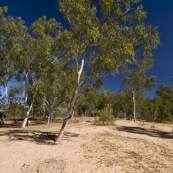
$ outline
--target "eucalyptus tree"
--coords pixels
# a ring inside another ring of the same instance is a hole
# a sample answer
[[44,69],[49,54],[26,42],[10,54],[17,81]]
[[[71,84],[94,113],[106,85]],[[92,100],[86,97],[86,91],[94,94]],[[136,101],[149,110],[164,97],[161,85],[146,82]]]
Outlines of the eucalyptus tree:
[[147,90],[151,90],[154,85],[155,87],[155,83],[156,77],[154,76],[150,76],[148,79],[146,75],[147,70],[153,66],[153,60],[149,58],[142,58],[142,59],[138,64],[137,68],[136,69],[132,69],[127,71],[123,80],[124,85],[125,84],[128,84],[128,90],[129,88],[132,92],[133,98],[133,109],[134,121],[136,121],[136,97],[140,94],[146,91]]
[[41,105],[43,114],[47,116],[48,120],[48,124],[52,116],[52,114],[57,108],[63,106],[61,105],[66,105],[69,103],[69,99],[72,93],[71,94],[71,89],[73,84],[70,78],[67,77],[65,72],[70,71],[73,73],[73,69],[69,70],[71,69],[64,66],[68,65],[63,63],[61,64],[54,63],[49,67],[47,68],[42,76],[42,83],[40,88],[38,92],[42,95],[42,103]]
[[22,125],[23,129],[25,127],[34,104],[34,100],[38,93],[40,87],[42,83],[42,79],[47,68],[51,68],[54,63],[58,64],[59,65],[57,57],[59,52],[60,48],[59,49],[60,40],[58,40],[58,35],[59,35],[61,31],[61,27],[59,23],[54,19],[47,20],[45,16],[41,18],[40,18],[34,22],[31,26],[30,30],[28,31],[28,35],[26,38],[26,43],[24,44],[17,61],[16,64],[17,69],[18,67],[19,76],[23,77],[25,82],[25,103],[27,106],[26,114],[23,121]]
[[[114,102],[112,102],[113,113],[115,117],[122,117],[120,118],[124,117],[125,119],[128,118],[130,119],[132,114],[132,110],[133,104],[131,98],[131,93],[130,95],[129,91],[126,90],[123,94],[121,93],[120,92],[117,96],[116,94],[116,98],[115,100],[114,98]],[[114,97],[115,98],[115,95]]]
[[7,99],[8,85],[9,81],[13,79],[16,73],[14,66],[15,61],[17,56],[18,56],[21,49],[21,44],[23,41],[23,39],[27,29],[24,25],[24,22],[19,18],[14,19],[14,18],[10,16],[6,16],[5,13],[6,13],[8,8],[6,7],[0,7],[0,25],[1,23],[0,30],[0,85],[4,87],[4,95],[2,101],[4,108],[6,111]]
[[16,118],[16,114],[23,114],[23,104],[22,106],[23,100],[23,85],[19,84],[21,85],[15,86],[10,86],[9,90],[8,91],[8,115],[9,113],[15,118]]
[[78,113],[83,115],[86,116],[97,115],[97,114],[99,110],[99,105],[101,100],[101,96],[99,92],[96,89],[89,86],[85,86],[87,87],[84,87],[81,91],[79,95],[79,99],[77,101],[77,111]]
[[105,0],[101,0],[95,3],[91,0],[59,0],[59,4],[60,10],[69,24],[69,30],[65,30],[62,35],[62,39],[64,42],[62,53],[63,58],[67,60],[69,65],[73,67],[76,71],[75,78],[75,84],[73,88],[73,93],[70,104],[58,136],[57,140],[61,139],[69,120],[73,117],[77,99],[78,93],[85,84],[97,85],[101,81],[103,76],[108,75],[115,75],[121,72],[126,68],[128,63],[135,63],[136,52],[140,50],[144,50],[144,54],[147,55],[151,54],[151,50],[159,43],[158,27],[146,26],[143,21],[146,17],[146,12],[143,10],[141,5],[137,5],[141,0],[113,0],[109,1]]
[[157,120],[157,111],[158,113],[157,108],[157,106],[155,102],[155,99],[149,98],[142,98],[142,101],[140,98],[140,103],[138,103],[138,106],[140,110],[140,113],[143,118],[144,119],[148,121],[153,121]]
[[161,122],[161,121],[166,120],[164,121],[168,120],[173,121],[173,107],[172,109],[173,101],[173,88],[169,86],[165,86],[164,84],[160,84],[159,87],[159,88],[156,92],[156,96],[155,101],[158,107],[157,112],[158,110],[157,115],[157,120]]
[[5,12],[6,13],[8,8],[6,7],[0,7],[0,25],[1,23],[0,30],[0,83],[1,87],[3,84],[4,88],[4,105],[6,108],[7,98],[7,90],[8,86],[7,85],[9,81],[13,78],[14,78],[16,72],[14,66],[15,61],[18,56],[21,49],[22,49],[21,45],[23,41],[24,37],[24,36],[26,33],[27,29],[24,25],[24,22],[19,18],[14,19],[13,17],[9,16],[5,16]]
[[112,100],[113,96],[114,95],[110,92],[112,91],[107,90],[109,91],[103,91],[100,96],[99,105],[99,110],[102,110],[107,108],[105,107],[109,107],[112,105],[108,103],[110,102],[108,101]]

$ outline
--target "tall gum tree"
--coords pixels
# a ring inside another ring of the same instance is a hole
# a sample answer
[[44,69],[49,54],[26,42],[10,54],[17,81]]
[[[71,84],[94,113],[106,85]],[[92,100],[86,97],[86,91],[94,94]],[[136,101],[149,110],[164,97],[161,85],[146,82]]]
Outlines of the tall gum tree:
[[45,16],[41,18],[40,18],[34,22],[31,26],[30,30],[28,32],[28,36],[26,37],[25,44],[22,44],[22,49],[18,58],[15,65],[16,66],[16,70],[18,70],[19,75],[23,77],[25,85],[25,104],[27,105],[26,114],[23,121],[22,126],[23,129],[25,127],[34,104],[34,100],[37,95],[39,90],[42,83],[43,77],[45,72],[48,67],[49,67],[50,69],[52,64],[57,63],[57,58],[59,50],[59,41],[57,36],[59,35],[61,31],[61,27],[59,23],[54,19],[47,20]]
[[49,67],[47,68],[42,76],[42,85],[41,83],[38,93],[39,91],[39,97],[37,96],[36,100],[37,104],[34,104],[34,108],[36,111],[39,107],[40,110],[42,110],[43,114],[47,116],[48,121],[48,125],[49,123],[52,118],[52,113],[59,107],[63,105],[65,105],[69,103],[69,99],[71,94],[71,86],[74,85],[70,82],[73,82],[67,77],[66,73],[71,72],[69,73],[73,73],[73,71],[71,71],[68,67],[68,71],[66,68],[66,66],[64,63],[60,64],[54,63]]
[[126,69],[128,63],[135,63],[136,59],[136,52],[142,49],[145,55],[151,54],[151,50],[156,47],[159,42],[158,27],[146,26],[143,21],[146,16],[146,12],[142,10],[142,6],[137,4],[141,1],[139,0],[113,0],[109,1],[105,0],[96,1],[96,5],[90,0],[59,0],[59,7],[65,18],[68,22],[70,27],[69,30],[64,30],[62,37],[62,41],[64,42],[61,56],[65,61],[77,71],[74,79],[75,83],[70,103],[58,136],[54,141],[60,140],[62,137],[69,120],[73,117],[78,94],[80,90],[86,83],[90,83],[92,85],[97,85],[101,81],[103,76],[110,75],[114,75],[118,74]]
[[10,16],[6,16],[5,13],[7,12],[8,8],[6,7],[0,7],[0,25],[1,23],[0,32],[0,85],[3,85],[4,87],[4,103],[3,103],[6,110],[7,98],[8,86],[8,82],[14,78],[16,74],[15,68],[14,66],[16,58],[17,57],[19,56],[19,53],[21,49],[21,44],[23,41],[24,36],[27,30],[28,29],[24,26],[24,22],[19,18],[14,19],[14,18]]
[[153,60],[149,58],[142,58],[142,59],[139,63],[138,61],[137,67],[136,69],[132,69],[127,71],[123,80],[123,83],[127,85],[128,83],[128,89],[126,90],[130,89],[132,93],[133,105],[133,109],[134,123],[136,120],[136,99],[139,94],[143,93],[147,90],[151,90],[153,86],[157,85],[155,83],[156,78],[155,76],[151,76],[147,78],[146,74],[147,70],[151,68],[153,65]]

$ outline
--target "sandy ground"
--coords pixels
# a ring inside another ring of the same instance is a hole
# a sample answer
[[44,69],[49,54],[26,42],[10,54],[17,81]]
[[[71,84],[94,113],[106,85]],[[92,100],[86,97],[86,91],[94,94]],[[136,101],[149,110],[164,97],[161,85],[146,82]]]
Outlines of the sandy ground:
[[53,139],[61,124],[53,124],[49,127],[45,125],[30,126],[23,130],[18,128],[0,128],[0,173],[60,173],[173,173],[173,125],[169,124],[148,123],[147,121],[143,126],[141,122],[134,122],[126,120],[116,120],[115,125],[109,126],[102,126],[94,125],[89,120],[84,119],[77,123],[72,123],[67,127],[66,132],[61,142],[55,144],[52,139]]

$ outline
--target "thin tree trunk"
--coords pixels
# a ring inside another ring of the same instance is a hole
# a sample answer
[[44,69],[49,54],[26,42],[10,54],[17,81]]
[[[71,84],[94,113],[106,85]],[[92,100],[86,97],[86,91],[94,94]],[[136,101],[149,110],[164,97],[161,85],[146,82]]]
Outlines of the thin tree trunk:
[[59,132],[58,137],[54,140],[56,141],[61,140],[63,136],[65,130],[69,120],[74,116],[74,107],[77,99],[78,91],[78,86],[73,94],[71,101],[70,106],[67,112],[65,117],[61,128]]
[[51,116],[49,113],[47,124],[48,123],[49,126]]
[[7,93],[8,91],[7,84],[5,84],[5,107],[7,103]]
[[27,93],[28,89],[28,73],[25,73],[24,71],[25,84],[25,99],[24,102],[26,107],[28,96],[28,91]]
[[60,103],[59,102],[55,104],[49,109],[48,122],[49,125],[50,121],[51,119],[52,121],[52,113],[56,107],[58,107],[64,104],[64,102]]
[[124,118],[127,119],[126,112],[124,114]]
[[23,114],[25,114],[25,117],[22,124],[21,128],[25,128],[26,125],[29,117],[29,113],[31,112],[28,112],[27,107],[28,93],[28,73],[24,72],[25,86],[25,94],[24,92],[25,96],[24,103],[24,108],[25,110],[23,111],[27,111]]
[[28,120],[30,113],[31,110],[33,106],[33,104],[32,102],[29,108],[26,113],[26,115],[23,121],[21,128],[25,128],[28,121]]
[[84,65],[84,59],[82,59],[80,70],[78,72],[77,81],[77,85],[71,99],[70,105],[65,117],[61,128],[59,132],[58,136],[55,140],[56,143],[57,141],[62,139],[63,135],[69,120],[74,116],[75,105],[77,100],[78,93],[80,80]]
[[133,108],[134,116],[134,123],[136,120],[136,104],[135,95],[135,91],[136,90],[132,91],[133,95],[133,100],[134,110]]
[[[23,121],[21,128],[25,128],[26,124],[28,123],[28,119],[32,108],[33,108],[34,103],[34,99],[37,93],[38,89],[38,87],[40,86],[36,85],[36,90],[33,96],[31,104],[28,109],[26,113],[26,115]],[[25,104],[27,104],[28,94],[28,90],[27,92],[28,88],[28,83],[27,76],[28,78],[28,74],[29,73],[25,74]],[[35,83],[33,82],[32,82],[33,84]]]

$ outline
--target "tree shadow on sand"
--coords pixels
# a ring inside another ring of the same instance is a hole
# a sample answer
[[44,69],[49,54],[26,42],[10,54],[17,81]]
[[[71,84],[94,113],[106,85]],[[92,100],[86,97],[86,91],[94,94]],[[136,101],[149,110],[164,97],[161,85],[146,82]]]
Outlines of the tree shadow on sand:
[[[34,142],[41,145],[41,144],[48,145],[56,145],[55,141],[57,137],[57,133],[43,131],[37,130],[22,130],[18,129],[20,130],[10,130],[5,132],[3,131],[0,132],[0,137],[2,136],[6,136],[10,141],[14,141],[18,140],[23,141],[27,141]],[[80,134],[78,134],[70,132],[65,132],[64,135],[63,139],[69,140],[67,138],[76,137]]]
[[171,132],[167,132],[159,130],[153,129],[154,128],[148,129],[147,129],[139,127],[122,126],[121,126],[115,128],[119,131],[124,131],[130,133],[145,135],[149,136],[154,137],[160,138],[173,139],[173,134]]
[[[3,124],[1,124],[0,128],[2,129],[11,128],[15,128],[13,129],[18,128],[20,128],[22,124],[23,121],[21,120],[19,121],[18,119],[17,123],[8,123],[10,122]],[[26,125],[27,126],[32,126],[41,125],[45,125],[48,123],[44,121],[32,121],[32,124]]]

